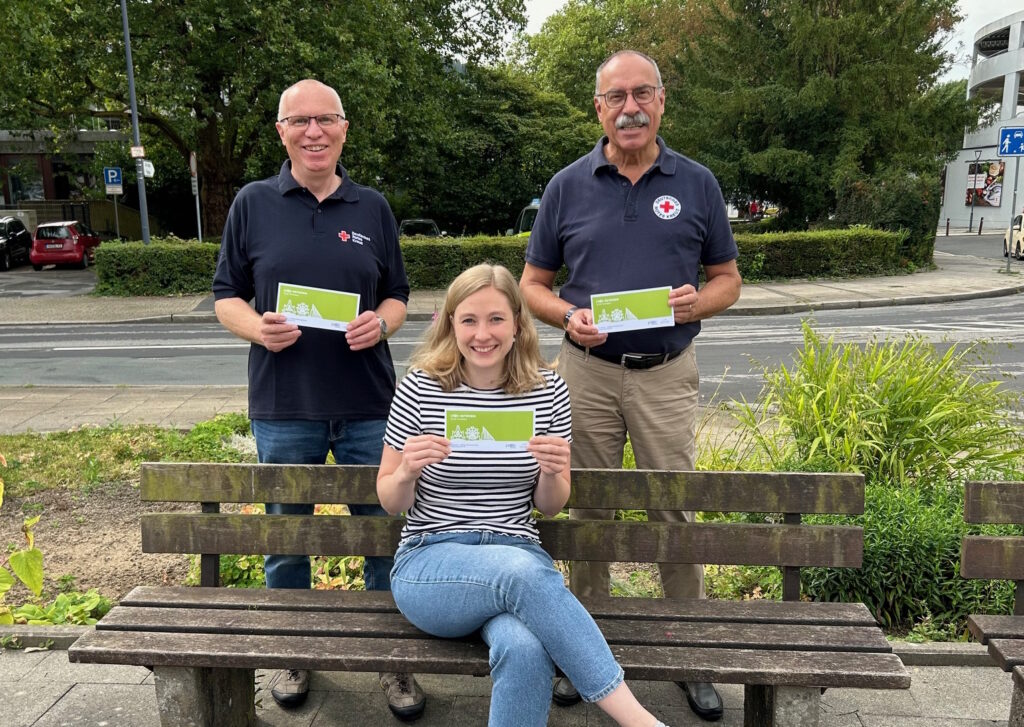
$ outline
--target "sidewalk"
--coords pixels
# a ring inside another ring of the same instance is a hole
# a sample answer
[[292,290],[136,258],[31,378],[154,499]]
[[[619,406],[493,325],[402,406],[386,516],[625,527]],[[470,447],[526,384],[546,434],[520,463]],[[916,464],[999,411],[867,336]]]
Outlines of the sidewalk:
[[[896,646],[913,677],[910,691],[829,689],[824,696],[820,727],[1005,727],[1012,688],[1010,676],[991,665],[984,648],[976,644]],[[0,727],[82,725],[116,727],[149,727],[159,724],[151,674],[143,668],[68,664],[65,651],[0,651]],[[937,270],[907,276],[746,285],[738,304],[725,314],[749,315],[953,301],[1024,293],[1024,264],[1013,262],[1014,274],[1005,275],[1005,261],[936,253]],[[0,432],[61,430],[85,424],[148,422],[183,428],[221,412],[245,411],[246,387],[186,386],[98,387],[0,387]],[[49,296],[45,300],[8,298],[0,301],[0,325],[67,322],[173,321],[214,321],[212,299],[201,296],[162,299]],[[265,692],[257,694],[260,723],[282,727],[399,725],[388,713],[373,674],[315,673],[309,702],[297,712],[282,712]],[[485,726],[490,682],[482,678],[426,675],[420,680],[430,696],[427,711],[416,727]],[[670,683],[636,682],[633,688],[663,721],[676,727],[706,724],[690,713],[680,690]],[[581,705],[568,709],[553,708],[549,724],[561,727],[613,724],[594,707]],[[416,291],[408,304],[411,319],[429,319],[442,299],[443,291]],[[743,690],[735,685],[722,685],[726,714],[720,725],[742,726]]]
[[[66,725],[117,727],[152,727],[159,724],[152,674],[145,668],[135,667],[70,664],[64,651],[25,652],[0,650],[0,726],[5,727],[55,727]],[[823,698],[820,727],[1006,727],[1012,688],[1010,675],[992,666],[915,666],[908,664],[913,686],[908,690],[828,689]],[[300,710],[284,712],[264,690],[256,692],[258,723],[280,727],[368,727],[401,725],[388,712],[374,674],[329,672],[314,672],[309,700]],[[416,727],[484,727],[487,722],[490,679],[458,676],[423,675],[418,678],[428,695],[428,708]],[[676,727],[707,725],[690,712],[681,691],[671,682],[630,682],[639,699],[666,724]],[[553,706],[548,724],[554,727],[613,726],[597,707],[582,704],[566,709]],[[739,685],[720,685],[725,706],[724,727],[742,726],[743,689]],[[257,672],[258,686],[268,680]]]

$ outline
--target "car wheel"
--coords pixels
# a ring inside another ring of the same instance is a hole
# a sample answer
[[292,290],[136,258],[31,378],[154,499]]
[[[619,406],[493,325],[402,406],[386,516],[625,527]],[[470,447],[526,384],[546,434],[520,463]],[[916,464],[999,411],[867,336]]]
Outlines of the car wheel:
[[1022,252],[1020,244],[1019,243],[1016,245],[1014,257],[1019,260],[1024,260],[1024,257],[1022,257]]
[[5,250],[1,256],[0,254],[0,271],[7,271],[11,269],[11,255],[9,250]]
[[36,271],[40,271],[43,269],[43,265],[37,264],[32,264],[33,269]]
[[82,257],[79,266],[82,269],[87,269],[89,265],[89,259],[87,250],[83,248]]

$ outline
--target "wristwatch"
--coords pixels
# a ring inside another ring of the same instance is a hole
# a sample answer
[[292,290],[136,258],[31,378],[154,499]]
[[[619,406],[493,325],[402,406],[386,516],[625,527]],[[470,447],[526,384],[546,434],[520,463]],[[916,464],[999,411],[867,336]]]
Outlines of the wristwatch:
[[578,306],[571,306],[566,312],[563,319],[563,329],[567,330],[570,321],[574,313],[578,310]]
[[388,326],[386,320],[381,316],[376,316],[379,323],[380,331],[380,336],[379,341],[383,341],[387,339],[388,333]]

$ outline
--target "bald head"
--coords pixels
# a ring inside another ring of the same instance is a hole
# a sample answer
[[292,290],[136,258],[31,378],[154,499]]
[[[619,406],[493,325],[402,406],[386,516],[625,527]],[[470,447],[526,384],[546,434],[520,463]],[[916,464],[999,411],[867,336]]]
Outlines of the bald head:
[[304,79],[283,90],[280,98],[277,119],[281,119],[288,115],[289,102],[293,97],[313,88],[329,94],[337,104],[337,113],[339,113],[344,117],[345,113],[341,102],[340,97],[335,89],[314,79]]

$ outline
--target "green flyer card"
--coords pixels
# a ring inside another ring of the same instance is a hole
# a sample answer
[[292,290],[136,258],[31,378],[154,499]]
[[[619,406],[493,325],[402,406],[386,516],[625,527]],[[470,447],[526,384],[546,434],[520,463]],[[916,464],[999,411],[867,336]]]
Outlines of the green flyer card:
[[285,314],[288,322],[303,326],[320,328],[339,331],[346,331],[348,322],[357,317],[359,310],[360,295],[339,291],[279,282],[276,312]]
[[445,413],[445,436],[450,442],[453,451],[525,451],[528,441],[534,436],[535,414],[534,409],[460,409],[446,408]]
[[631,290],[591,295],[591,304],[596,326],[600,332],[607,333],[662,327],[669,327],[675,324],[672,308],[668,305],[668,298],[671,288],[665,287]]

